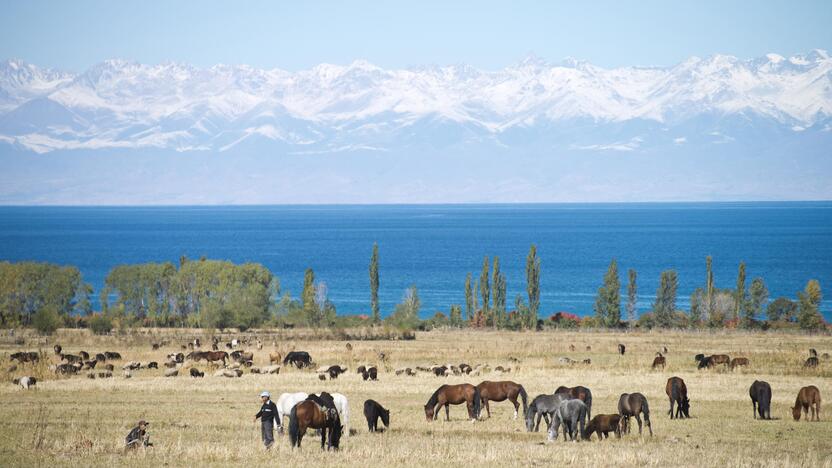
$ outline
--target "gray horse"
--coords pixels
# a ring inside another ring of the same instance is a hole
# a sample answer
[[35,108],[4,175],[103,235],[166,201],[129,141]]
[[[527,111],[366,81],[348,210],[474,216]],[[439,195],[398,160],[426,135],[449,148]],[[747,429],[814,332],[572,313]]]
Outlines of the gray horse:
[[618,406],[618,410],[621,417],[620,423],[621,427],[621,432],[625,434],[630,432],[629,419],[632,415],[636,419],[639,429],[639,434],[642,435],[642,422],[640,414],[644,415],[644,422],[649,430],[651,436],[653,436],[652,427],[649,416],[649,406],[646,397],[640,393],[629,394],[625,393],[620,396]]
[[583,401],[576,399],[571,399],[562,402],[555,413],[548,432],[548,438],[550,441],[558,439],[558,430],[561,424],[564,426],[564,441],[568,432],[571,441],[576,441],[578,433],[582,438],[585,433],[585,422],[587,414],[587,408]]
[[530,404],[525,415],[526,419],[526,427],[528,432],[538,432],[541,418],[545,419],[547,427],[549,426],[554,414],[557,410],[562,402],[570,398],[563,394],[547,395],[549,394],[541,394],[534,398]]

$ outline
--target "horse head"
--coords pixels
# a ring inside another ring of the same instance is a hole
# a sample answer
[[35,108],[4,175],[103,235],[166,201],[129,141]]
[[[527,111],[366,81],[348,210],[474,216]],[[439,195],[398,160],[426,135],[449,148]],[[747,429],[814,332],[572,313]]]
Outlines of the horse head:
[[527,432],[532,432],[534,428],[534,417],[537,411],[534,402],[528,407],[527,413],[526,411],[525,421]]
[[435,415],[434,413],[434,409],[433,405],[425,405],[424,409],[426,418],[427,421],[431,421],[433,420]]

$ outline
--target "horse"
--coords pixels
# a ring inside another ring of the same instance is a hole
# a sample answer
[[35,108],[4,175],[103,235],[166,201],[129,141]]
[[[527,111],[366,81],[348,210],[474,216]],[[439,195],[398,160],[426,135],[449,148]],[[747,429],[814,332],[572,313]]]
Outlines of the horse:
[[764,381],[759,381],[755,380],[749,390],[749,394],[752,401],[754,419],[757,419],[758,412],[760,419],[771,419],[770,412],[770,406],[772,393],[770,385]]
[[660,368],[664,369],[666,365],[666,358],[660,354],[659,355],[655,357],[650,368],[655,369],[658,367],[662,367]]
[[814,357],[811,357],[807,358],[803,365],[804,368],[814,368],[818,367],[819,363],[819,362],[818,358],[813,356]]
[[670,407],[669,414],[671,419],[674,419],[674,403],[678,403],[675,418],[689,418],[689,399],[687,396],[687,390],[686,385],[683,379],[674,376],[668,379],[666,386],[666,393],[670,402]]
[[439,387],[432,395],[424,407],[426,419],[427,421],[436,420],[438,414],[438,410],[444,405],[446,412],[446,421],[450,421],[449,414],[449,405],[456,405],[466,403],[469,417],[473,423],[479,417],[481,405],[481,397],[479,387],[466,383],[463,384],[451,385],[446,384]]
[[[275,403],[278,411],[278,416],[276,419],[279,434],[282,434],[284,430],[283,422],[283,418],[289,416],[292,408],[298,403],[307,399],[310,395],[305,392],[298,392],[294,393],[285,393],[281,394]],[[347,398],[342,394],[336,392],[331,394],[336,409],[339,413],[339,417],[343,426],[345,436],[349,436],[349,406]]]
[[334,405],[331,398],[327,398],[314,396],[314,398],[301,401],[291,408],[288,432],[291,446],[300,448],[303,436],[308,428],[321,429],[321,448],[338,450],[343,427],[342,428],[338,412]]
[[704,359],[705,359],[705,355],[701,353],[700,354],[696,354],[694,358],[695,362],[699,363],[700,362]]
[[810,421],[809,414],[810,407],[812,412],[812,420],[820,420],[819,416],[821,405],[821,398],[819,390],[816,386],[812,385],[800,389],[796,398],[794,407],[791,408],[793,417],[795,421],[799,421],[801,416],[801,409],[806,415],[806,421]]
[[229,353],[222,351],[205,351],[202,356],[209,364],[213,363],[217,361],[222,361],[224,367],[226,365],[226,361],[229,357]]
[[489,419],[491,415],[489,401],[501,402],[507,399],[513,404],[515,409],[513,418],[517,419],[519,404],[517,398],[519,394],[522,400],[523,412],[524,418],[528,410],[527,398],[527,394],[523,386],[512,381],[483,381],[477,386],[483,403],[484,403]]
[[620,422],[620,415],[616,414],[603,414],[594,416],[586,427],[584,434],[582,435],[582,439],[587,440],[591,440],[592,433],[596,433],[599,439],[608,438],[609,432],[613,432],[618,439],[621,435],[619,424]]
[[[564,441],[568,432],[571,441],[577,441],[577,435],[584,436],[585,432],[585,422],[587,415],[587,408],[583,401],[576,399],[570,399],[562,402],[555,413],[551,424],[549,428],[548,435],[549,440],[556,440],[558,436],[558,430],[561,424],[564,426]],[[580,426],[580,432],[577,430]]]
[[723,364],[727,367],[729,366],[731,360],[729,356],[724,354],[718,354],[710,356],[710,360],[712,363],[712,365]]
[[622,418],[620,422],[623,434],[629,433],[629,417],[634,415],[639,427],[639,434],[642,435],[642,421],[639,413],[644,414],[644,422],[648,428],[651,436],[653,436],[652,427],[649,417],[649,408],[647,399],[640,393],[634,393],[630,394],[624,393],[619,397],[618,410]]
[[729,366],[732,371],[737,367],[744,366],[749,366],[750,362],[748,358],[742,357],[738,357],[732,359]]
[[[570,398],[567,394],[563,393],[557,394],[550,395],[542,394],[535,397],[529,406],[525,416],[526,422],[526,428],[528,432],[538,432],[541,418],[545,419],[547,427],[550,425],[554,414],[562,402]],[[535,414],[537,417],[535,422]]]
[[702,369],[714,367],[715,364],[712,358],[712,356],[703,356],[698,360],[698,364],[697,369]]
[[370,399],[365,401],[363,411],[368,424],[369,430],[371,433],[375,432],[379,432],[378,427],[378,420],[380,417],[385,428],[389,428],[389,419],[390,411],[384,408],[376,401]]
[[308,352],[302,351],[292,351],[287,353],[283,361],[284,365],[292,364],[299,369],[312,366],[312,361],[311,357]]
[[560,386],[555,390],[554,394],[564,394],[573,399],[579,399],[584,402],[587,407],[587,422],[591,416],[592,402],[592,394],[589,388],[581,386],[570,387]]
[[618,351],[619,355],[623,356],[625,354],[626,348],[624,344],[619,343],[618,346]]

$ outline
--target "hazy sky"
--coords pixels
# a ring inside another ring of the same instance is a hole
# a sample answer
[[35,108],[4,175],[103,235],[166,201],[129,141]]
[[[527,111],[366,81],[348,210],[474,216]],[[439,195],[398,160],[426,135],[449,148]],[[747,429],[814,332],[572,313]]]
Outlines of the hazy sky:
[[786,56],[816,48],[832,49],[832,1],[599,1],[593,2],[455,1],[370,2],[366,1],[238,2],[188,1],[35,1],[4,2],[0,8],[0,58],[20,58],[39,65],[79,71],[106,58],[118,57],[148,63],[178,61],[206,67],[220,62],[290,70],[305,69],[321,62],[346,63],[361,57],[384,67],[406,67],[412,65],[466,63],[490,70],[513,64],[529,52],[555,62],[569,55],[606,67],[625,65],[671,65],[691,56],[724,53],[752,58],[772,51]]

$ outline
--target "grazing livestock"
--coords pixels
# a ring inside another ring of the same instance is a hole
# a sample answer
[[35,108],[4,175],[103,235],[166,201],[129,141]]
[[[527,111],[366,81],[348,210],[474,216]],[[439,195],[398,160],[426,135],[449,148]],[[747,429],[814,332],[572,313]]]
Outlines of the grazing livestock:
[[307,428],[321,429],[321,448],[338,449],[343,429],[341,423],[338,412],[331,401],[324,398],[317,398],[317,401],[305,400],[292,407],[290,412],[289,433],[291,446],[300,448],[302,439],[306,432]]
[[105,351],[104,353],[107,360],[121,360],[122,356],[117,352]]
[[301,369],[310,367],[314,364],[308,352],[302,351],[290,351],[285,357],[283,361],[284,366],[285,365],[293,364],[296,368]]
[[757,419],[758,413],[760,419],[771,419],[770,410],[770,406],[772,394],[771,387],[767,382],[755,380],[749,389],[749,393],[752,403],[754,419]]
[[167,377],[174,377],[178,376],[178,369],[169,369],[164,372],[164,376]]
[[247,352],[239,350],[230,353],[230,358],[237,362],[243,363],[247,361],[252,361],[254,357],[253,352]]
[[194,378],[203,378],[205,373],[200,371],[196,368],[192,367],[189,370],[190,376]]
[[440,377],[444,377],[448,375],[448,367],[443,365],[444,366],[437,366],[432,369],[433,372],[435,376]]
[[90,356],[88,352],[82,350],[82,351],[79,352],[79,354],[83,360],[89,360]]
[[281,353],[277,352],[273,352],[269,354],[269,360],[270,364],[281,363],[283,357]]
[[324,381],[326,380],[326,375],[324,374],[319,374],[318,376],[319,380]]
[[56,374],[77,374],[81,368],[80,364],[75,364],[63,363],[65,364],[60,364],[56,366],[55,370]]
[[501,402],[507,399],[514,405],[514,414],[513,419],[517,418],[519,406],[518,400],[518,396],[522,398],[523,414],[525,418],[528,409],[527,398],[527,394],[523,386],[512,381],[484,381],[477,386],[482,402],[485,406],[489,418],[491,418],[489,401]]
[[732,359],[729,366],[732,371],[736,369],[738,367],[745,367],[750,365],[750,362],[748,358],[742,357],[738,357]]
[[279,416],[277,420],[278,429],[279,433],[283,434],[283,417],[289,417],[292,407],[305,400],[309,394],[304,392],[298,392],[294,393],[282,393],[275,403],[278,409],[278,414]]
[[809,351],[810,356],[817,357],[818,357],[818,353],[817,353],[816,349],[812,348],[810,348]]
[[60,344],[56,344],[53,348],[55,356],[56,355],[60,355],[62,350],[62,346]]
[[104,366],[104,370],[107,371],[111,372],[114,371],[114,365],[109,363]]
[[481,399],[479,388],[467,383],[455,385],[442,385],[433,393],[424,407],[426,419],[429,421],[435,420],[441,407],[444,406],[446,411],[446,421],[450,421],[449,414],[449,405],[455,405],[466,403],[469,419],[473,422],[479,417],[481,404]]
[[807,358],[803,365],[804,368],[815,368],[819,366],[819,361],[817,357],[811,357]]
[[584,402],[587,408],[587,418],[591,418],[592,400],[592,394],[589,388],[581,386],[570,387],[560,386],[555,390],[554,394],[562,394],[572,399],[578,399]]
[[568,357],[560,357],[558,360],[559,363],[563,365],[572,365],[578,362]]
[[377,367],[373,366],[363,371],[362,376],[363,380],[373,380],[373,381],[377,380],[377,378],[378,372]]
[[795,421],[799,421],[801,416],[801,410],[806,416],[806,421],[810,421],[809,414],[810,407],[812,412],[812,420],[820,421],[821,398],[819,390],[816,386],[812,385],[800,389],[796,398],[794,407],[791,408],[793,417]]
[[559,427],[563,424],[564,430],[564,440],[566,440],[567,433],[572,441],[576,441],[579,434],[582,438],[585,433],[585,422],[587,418],[587,409],[585,404],[581,400],[575,399],[562,402],[555,413],[548,432],[548,437],[550,441],[557,440]]
[[409,367],[405,367],[407,368],[400,368],[395,370],[395,374],[397,375],[401,375],[403,374],[409,376],[415,376],[416,372],[411,368]]
[[714,363],[711,356],[703,356],[698,362],[697,370],[698,369],[702,369],[714,367]]
[[24,389],[28,389],[36,385],[37,381],[38,380],[34,377],[29,376],[25,376],[18,379],[14,379],[13,382],[14,384],[19,385]]
[[66,354],[61,354],[60,356],[62,361],[66,361],[68,363],[72,364],[78,362],[76,363],[80,363],[84,362],[82,357],[78,355]]
[[279,374],[279,373],[281,366],[279,365],[268,365],[270,366],[266,366],[261,369],[261,373],[266,374]]
[[323,373],[329,375],[330,380],[337,379],[340,374],[347,372],[348,369],[345,367],[341,367],[337,365],[333,365],[325,369]]
[[620,355],[624,356],[623,355],[625,354],[626,348],[624,344],[620,344],[619,342],[618,347],[619,356]]
[[111,371],[106,371],[102,372],[98,372],[98,375],[97,373],[98,378],[112,378],[113,375]]
[[379,432],[378,425],[378,420],[380,417],[385,428],[389,428],[389,418],[390,412],[377,402],[370,399],[365,401],[363,411],[368,424],[369,431],[372,433]]
[[618,439],[621,435],[619,424],[620,422],[620,415],[616,414],[600,414],[592,418],[586,428],[586,432],[582,435],[583,440],[591,440],[592,433],[596,433],[599,439],[608,438],[609,432],[613,432]]
[[655,357],[650,368],[655,369],[658,367],[662,367],[660,368],[664,369],[666,365],[666,358],[660,354],[659,355]]
[[136,370],[141,368],[141,362],[132,361],[122,366],[122,370]]
[[545,419],[547,426],[549,426],[554,415],[562,402],[570,398],[567,394],[561,393],[562,394],[544,395],[539,395],[534,398],[530,404],[526,413],[526,428],[528,432],[538,432],[541,418]]
[[644,423],[648,428],[651,436],[653,436],[652,427],[649,417],[649,408],[647,399],[640,393],[634,393],[630,394],[624,393],[619,397],[618,409],[619,413],[622,417],[621,422],[623,434],[629,433],[629,417],[634,416],[639,426],[639,434],[642,435],[642,422],[640,414],[644,414]]
[[83,364],[83,369],[87,370],[92,369],[94,369],[97,363],[97,361],[96,360],[93,360],[89,361],[85,361]]
[[103,362],[107,360],[107,358],[105,354],[103,353],[97,353],[95,356],[96,360],[100,362]]
[[179,365],[174,361],[166,361],[163,365],[167,368],[175,368]]
[[[473,369],[470,365],[463,363],[459,365],[459,368],[461,373],[465,374],[467,375],[471,373]],[[415,371],[414,374],[412,375],[415,375]]]
[[147,368],[150,369],[158,369],[158,363],[154,361],[152,361],[148,363]]
[[569,347],[569,351],[572,352],[576,351],[576,348],[574,344],[570,344]]
[[695,356],[695,362],[699,363],[700,362],[704,359],[705,359],[705,355],[701,353],[696,355]]
[[[689,407],[690,403],[688,398],[686,385],[683,379],[674,376],[668,379],[666,386],[666,393],[670,402],[669,414],[671,419],[678,418],[689,418]],[[674,416],[674,403],[678,407]]]
[[711,365],[708,367],[712,367],[718,364],[722,364],[726,366],[726,369],[730,364],[731,360],[729,356],[724,354],[718,354],[710,356]]
[[357,367],[356,372],[358,374],[362,374],[366,372],[366,367],[363,365]]

